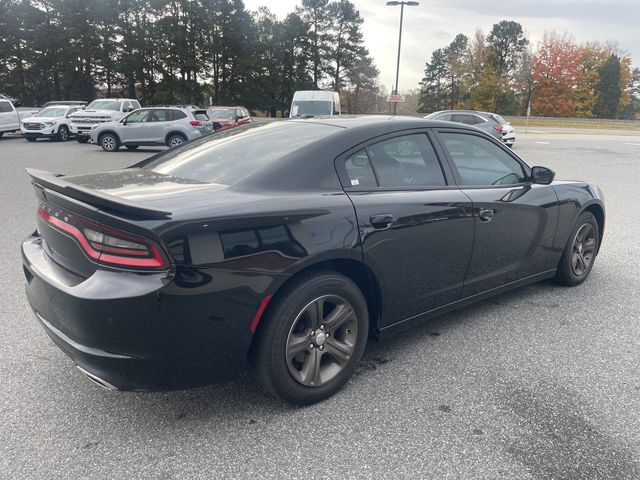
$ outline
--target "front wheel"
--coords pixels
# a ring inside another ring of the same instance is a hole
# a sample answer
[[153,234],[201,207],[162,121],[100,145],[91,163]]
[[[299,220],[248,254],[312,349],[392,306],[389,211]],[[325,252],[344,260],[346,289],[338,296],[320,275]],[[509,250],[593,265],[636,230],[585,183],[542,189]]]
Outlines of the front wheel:
[[104,151],[110,152],[114,152],[119,149],[120,145],[119,139],[115,135],[110,133],[106,133],[101,136],[99,142]]
[[283,291],[270,307],[268,315],[263,318],[256,347],[250,359],[257,379],[267,391],[295,404],[313,404],[335,394],[353,374],[366,346],[369,323],[367,304],[361,291],[350,279],[334,272],[320,272],[302,278]]
[[574,286],[583,282],[588,276],[593,266],[599,247],[599,226],[593,214],[589,212],[583,212],[578,218],[568,240],[558,267],[556,278],[560,283],[570,286]]
[[63,125],[59,128],[56,138],[58,141],[65,142],[70,139],[69,138],[69,131],[67,127]]

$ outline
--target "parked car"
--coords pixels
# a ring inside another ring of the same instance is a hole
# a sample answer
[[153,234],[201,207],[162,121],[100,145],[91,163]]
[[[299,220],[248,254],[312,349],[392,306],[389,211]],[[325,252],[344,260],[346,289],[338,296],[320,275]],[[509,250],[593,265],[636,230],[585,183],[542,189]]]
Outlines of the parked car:
[[510,147],[514,145],[516,138],[515,129],[499,115],[494,113],[484,112],[469,110],[447,110],[435,112],[424,117],[430,119],[450,121],[474,126],[483,130],[500,140]]
[[166,145],[170,147],[174,147],[205,134],[213,132],[213,124],[208,118],[205,110],[193,110],[186,108],[175,108],[154,107],[138,109],[118,121],[98,124],[93,127],[90,134],[92,142],[100,145],[105,151],[116,152],[122,145],[131,151],[143,145]]
[[[334,394],[353,374],[370,337],[379,338],[443,313],[520,286],[554,277],[565,285],[579,285],[590,274],[604,234],[605,214],[602,193],[593,182],[555,181],[551,169],[530,166],[491,135],[461,124],[402,117],[377,116],[256,123],[200,138],[123,170],[67,176],[29,169],[38,201],[36,231],[21,244],[27,296],[41,326],[85,375],[110,389],[143,390],[198,385],[239,373],[249,363],[261,385],[288,401],[305,405]],[[412,155],[398,155],[404,142],[412,143]]]
[[290,118],[301,117],[326,116],[341,115],[341,109],[340,98],[338,92],[319,90],[310,90],[308,91],[295,91],[289,113]]
[[21,132],[24,138],[29,142],[33,142],[40,138],[46,138],[59,141],[67,141],[71,136],[69,127],[71,114],[82,109],[80,106],[55,105],[44,108],[32,117],[22,120],[20,127]]
[[76,112],[71,115],[71,132],[79,143],[85,143],[89,141],[91,129],[99,124],[119,120],[128,113],[140,108],[140,103],[134,99],[98,99],[91,102],[84,110]]
[[11,96],[3,94],[0,94],[0,99],[7,100],[8,100],[17,108],[21,107],[21,101]]
[[239,106],[212,106],[207,108],[206,112],[210,120],[213,122],[214,130],[218,131],[223,130],[237,126],[254,122],[249,112],[246,108]]
[[20,124],[22,120],[32,116],[38,112],[38,110],[17,110],[12,101],[8,99],[0,99],[0,138],[6,133],[10,133],[20,131]]
[[51,106],[65,105],[70,106],[78,106],[83,108],[83,109],[87,107],[88,102],[84,101],[48,101],[43,105],[43,109],[44,108]]

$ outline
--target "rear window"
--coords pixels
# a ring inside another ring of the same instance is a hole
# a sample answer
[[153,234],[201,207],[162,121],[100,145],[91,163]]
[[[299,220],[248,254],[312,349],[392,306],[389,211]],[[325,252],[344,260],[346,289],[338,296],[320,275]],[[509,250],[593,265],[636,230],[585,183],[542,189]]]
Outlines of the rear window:
[[205,182],[227,185],[234,183],[290,153],[330,134],[338,131],[337,127],[310,123],[276,122],[272,123],[255,123],[235,128],[196,140],[157,156],[143,167],[158,173]]
[[198,111],[193,111],[193,114],[196,120],[203,121],[208,121],[209,119],[205,110],[196,110]]
[[171,110],[172,114],[172,119],[175,120],[183,119],[187,117],[186,113],[182,112],[184,111],[176,110]]

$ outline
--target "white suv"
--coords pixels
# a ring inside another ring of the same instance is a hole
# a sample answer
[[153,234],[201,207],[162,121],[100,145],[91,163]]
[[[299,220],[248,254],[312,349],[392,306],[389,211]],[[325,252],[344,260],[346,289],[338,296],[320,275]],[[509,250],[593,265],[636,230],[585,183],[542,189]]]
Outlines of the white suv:
[[83,109],[79,106],[59,105],[49,106],[45,108],[32,117],[27,118],[21,121],[20,128],[22,134],[25,139],[30,142],[34,142],[39,138],[47,138],[59,141],[67,141],[70,137],[70,115],[75,112]]
[[134,150],[140,146],[159,146],[163,145],[174,147],[205,134],[213,132],[213,124],[206,114],[206,110],[178,107],[151,107],[137,110],[116,122],[103,123],[95,126],[91,131],[91,137],[92,143],[98,143],[105,151],[114,152],[122,146],[126,146],[130,150]]
[[90,138],[91,129],[95,126],[106,122],[117,121],[133,110],[140,108],[140,103],[134,99],[98,99],[91,102],[85,110],[71,114],[71,131],[75,136],[77,141],[81,143],[86,143]]

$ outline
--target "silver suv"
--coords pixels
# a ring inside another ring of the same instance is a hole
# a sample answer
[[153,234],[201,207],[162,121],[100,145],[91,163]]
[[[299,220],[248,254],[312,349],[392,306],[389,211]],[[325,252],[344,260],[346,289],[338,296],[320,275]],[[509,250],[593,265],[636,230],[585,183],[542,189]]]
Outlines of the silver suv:
[[126,146],[130,150],[134,150],[140,146],[158,146],[163,145],[174,147],[205,134],[213,132],[213,125],[206,114],[206,110],[198,110],[189,108],[171,107],[154,107],[152,108],[142,108],[134,111],[118,121],[99,124],[93,127],[90,133],[92,143],[98,143],[105,151],[115,152],[122,146]]

